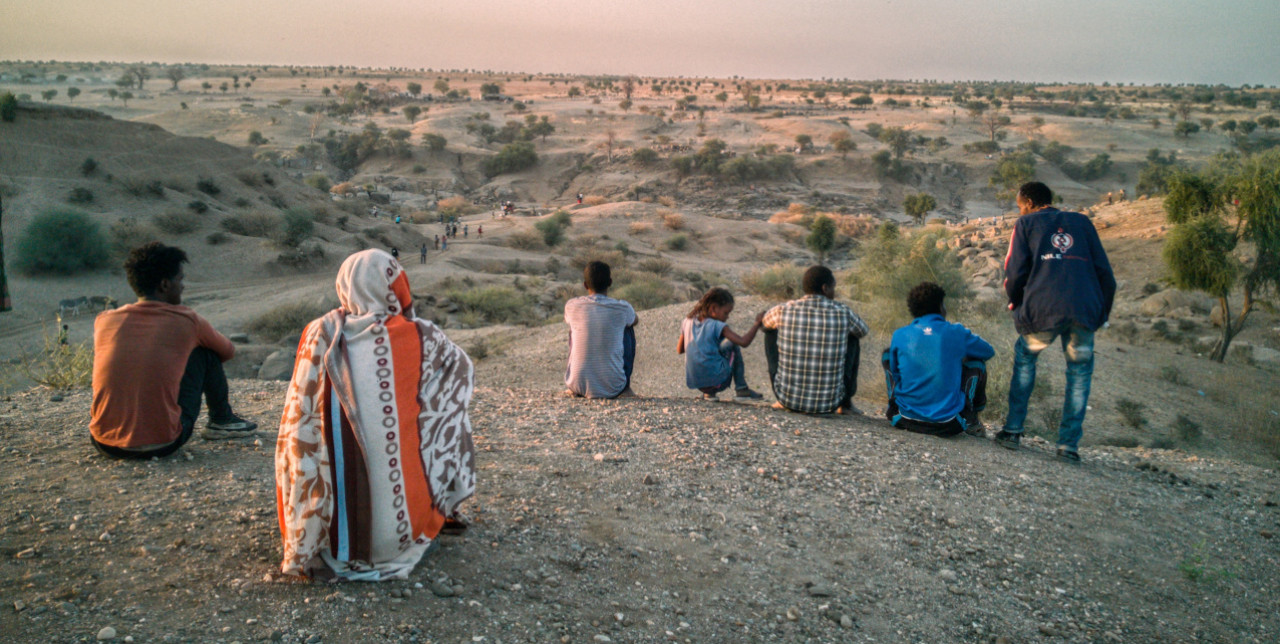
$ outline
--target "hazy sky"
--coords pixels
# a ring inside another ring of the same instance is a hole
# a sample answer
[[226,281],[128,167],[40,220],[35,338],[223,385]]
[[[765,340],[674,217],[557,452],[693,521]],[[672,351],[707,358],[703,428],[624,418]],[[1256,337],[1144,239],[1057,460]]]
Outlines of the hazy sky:
[[1246,83],[1280,84],[1280,0],[450,0],[0,0],[0,59],[305,64],[493,69],[507,71],[806,78]]

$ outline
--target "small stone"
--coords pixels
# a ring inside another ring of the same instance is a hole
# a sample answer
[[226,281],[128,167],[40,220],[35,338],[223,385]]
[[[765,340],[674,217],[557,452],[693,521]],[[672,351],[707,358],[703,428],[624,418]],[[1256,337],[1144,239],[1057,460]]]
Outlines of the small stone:
[[958,576],[954,571],[950,569],[943,569],[938,573],[938,577],[943,581],[947,583],[952,583],[958,580]]
[[436,581],[431,584],[430,588],[432,593],[439,597],[445,598],[453,596],[455,594],[454,589],[447,584],[440,581]]
[[65,399],[63,395],[59,394],[52,394],[49,399],[50,402],[61,402]]
[[1269,539],[1274,538],[1274,533],[1270,530],[1261,530],[1259,534],[1264,538]]
[[274,581],[274,574],[269,572],[264,574],[263,579],[264,582],[270,583]]
[[20,612],[26,609],[26,603],[21,600],[14,600],[13,605],[16,612]]
[[822,583],[815,583],[807,588],[809,596],[818,597],[830,597],[835,595],[835,590],[832,586]]
[[851,616],[846,614],[842,614],[839,619],[840,627],[846,628],[850,628],[854,625],[854,621]]
[[646,474],[642,482],[645,485],[655,485],[657,482],[656,478],[650,474]]
[[20,559],[28,559],[35,558],[37,555],[35,548],[31,547],[32,548],[27,548],[16,553],[15,558]]
[[322,636],[317,633],[311,635],[305,640],[306,644],[317,644],[322,641]]
[[127,644],[131,644],[135,641],[131,635],[128,635],[123,638],[123,641]]
[[595,461],[600,462],[604,460],[604,455],[601,453],[596,453],[593,457]]
[[115,639],[117,636],[117,632],[115,628],[108,626],[103,628],[98,632],[96,637],[98,641],[109,641]]
[[1039,632],[1044,635],[1049,637],[1056,636],[1058,631],[1050,625],[1045,624],[1041,624],[1038,628]]
[[787,620],[792,621],[796,621],[800,618],[800,613],[794,608],[789,608],[786,612],[786,616]]
[[402,597],[407,599],[412,597],[412,592],[411,590],[406,588],[401,591],[401,593]]
[[246,625],[253,625],[258,623],[258,620],[255,618],[249,618],[245,620]]
[[283,640],[284,634],[281,630],[273,630],[269,636],[270,641],[278,642]]
[[612,642],[612,639],[606,635],[602,634],[596,634],[593,638],[594,641],[601,642]]
[[245,344],[249,343],[250,339],[248,334],[244,333],[233,333],[228,336],[228,339],[234,343],[241,344]]
[[949,591],[953,594],[958,595],[963,595],[965,591],[958,586],[954,585],[948,585],[947,587]]

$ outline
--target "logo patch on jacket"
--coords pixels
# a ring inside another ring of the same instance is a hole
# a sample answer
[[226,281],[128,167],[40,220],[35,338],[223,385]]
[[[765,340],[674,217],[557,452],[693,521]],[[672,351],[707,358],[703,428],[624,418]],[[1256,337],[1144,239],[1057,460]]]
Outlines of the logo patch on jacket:
[[1061,253],[1064,253],[1073,246],[1074,241],[1071,235],[1061,229],[1051,237],[1051,245]]

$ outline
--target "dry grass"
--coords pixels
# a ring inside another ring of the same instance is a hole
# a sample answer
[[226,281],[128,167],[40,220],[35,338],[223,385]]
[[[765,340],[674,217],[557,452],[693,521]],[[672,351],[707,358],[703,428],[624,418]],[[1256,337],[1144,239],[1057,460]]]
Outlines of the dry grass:
[[337,302],[329,299],[307,299],[277,306],[251,320],[246,326],[247,331],[257,334],[267,341],[274,342],[295,333],[300,334],[308,323],[337,307]]
[[584,197],[583,202],[585,205],[592,206],[597,206],[609,203],[609,201],[606,197],[598,195],[589,195]]
[[32,381],[53,389],[69,389],[91,385],[93,361],[93,349],[88,343],[70,344],[61,344],[56,335],[45,334],[43,338],[43,348],[34,355],[24,355],[18,365],[20,371]]
[[683,229],[685,224],[684,218],[680,213],[669,212],[661,215],[664,228],[675,231]]
[[807,229],[818,216],[826,216],[834,222],[839,233],[847,237],[856,238],[871,234],[876,230],[879,224],[876,218],[866,214],[851,215],[827,212],[818,212],[805,205],[792,203],[788,210],[777,212],[769,218],[769,223],[778,224],[794,224]]
[[666,207],[671,208],[676,206],[676,202],[674,198],[669,196],[659,196],[657,199],[658,203]]
[[640,235],[652,231],[653,225],[648,222],[632,222],[629,226],[629,232],[633,235]]

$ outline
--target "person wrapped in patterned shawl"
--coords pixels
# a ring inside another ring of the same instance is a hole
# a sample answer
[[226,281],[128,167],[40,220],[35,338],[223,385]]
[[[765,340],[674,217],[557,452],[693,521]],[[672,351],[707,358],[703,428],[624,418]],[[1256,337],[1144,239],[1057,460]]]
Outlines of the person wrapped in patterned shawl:
[[472,362],[434,323],[415,317],[408,280],[400,264],[387,252],[371,249],[349,256],[339,270],[336,285],[340,307],[311,322],[303,333],[283,413],[276,450],[277,507],[283,543],[282,570],[285,574],[364,581],[403,579],[433,546],[438,533],[466,526],[454,520],[460,504],[475,492],[474,450],[468,408],[474,386]]

